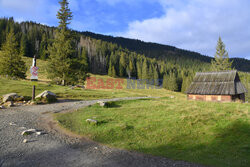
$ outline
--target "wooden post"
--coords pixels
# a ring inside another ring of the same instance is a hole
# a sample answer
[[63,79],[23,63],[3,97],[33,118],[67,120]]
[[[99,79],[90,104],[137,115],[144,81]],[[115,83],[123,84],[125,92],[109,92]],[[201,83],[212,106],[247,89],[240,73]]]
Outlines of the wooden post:
[[36,100],[35,99],[35,85],[33,85],[32,94],[32,101]]

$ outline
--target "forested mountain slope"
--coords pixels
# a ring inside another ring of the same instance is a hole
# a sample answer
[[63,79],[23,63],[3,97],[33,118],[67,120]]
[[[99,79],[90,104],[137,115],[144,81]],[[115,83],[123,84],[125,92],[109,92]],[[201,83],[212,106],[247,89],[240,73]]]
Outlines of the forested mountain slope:
[[[108,36],[100,34],[96,34],[91,32],[82,32],[83,35],[88,36],[95,39],[99,39],[105,41],[118,44],[119,46],[123,47],[140,54],[143,54],[147,57],[159,59],[163,60],[178,61],[187,61],[191,59],[192,60],[198,60],[202,62],[206,62],[210,63],[213,58],[208,56],[202,55],[199,53],[191,51],[180,49],[173,46],[158,44],[159,43],[144,42],[140,40],[126,38],[120,37],[116,37]],[[233,60],[233,67],[238,70],[241,71],[250,72],[250,60],[249,60],[242,58],[232,58],[229,60]]]
[[[88,72],[96,74],[107,74],[112,77],[135,78],[142,80],[154,80],[153,84],[157,85],[162,84],[164,88],[175,91],[185,91],[197,71],[206,71],[210,70],[210,62],[212,58],[193,52],[182,50],[174,47],[152,43],[148,43],[136,40],[122,38],[118,38],[85,32],[79,32],[71,30],[75,50],[73,57],[86,55],[88,60]],[[4,18],[0,20],[0,48],[6,39],[6,35],[12,28],[14,31],[20,53],[27,57],[33,57],[35,54],[37,58],[45,60],[49,59],[48,48],[52,43],[55,36],[56,28],[32,22],[25,22],[19,23],[15,22],[13,18]],[[237,70],[250,72],[250,61],[248,60],[236,58],[234,62],[236,65],[234,66]],[[249,79],[247,74],[243,74],[247,84]]]

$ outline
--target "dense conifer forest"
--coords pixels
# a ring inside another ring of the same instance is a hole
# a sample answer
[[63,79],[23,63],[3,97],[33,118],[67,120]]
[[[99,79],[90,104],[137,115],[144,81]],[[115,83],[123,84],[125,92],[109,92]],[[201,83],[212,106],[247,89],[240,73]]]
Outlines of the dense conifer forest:
[[[170,90],[184,92],[192,80],[193,77],[197,71],[206,71],[210,70],[211,62],[212,58],[198,53],[180,49],[170,46],[153,43],[148,43],[137,40],[107,36],[86,32],[79,32],[71,30],[72,37],[75,44],[75,57],[87,56],[88,72],[96,74],[107,74],[114,77],[133,78],[148,80],[155,85],[163,84],[164,87]],[[30,57],[36,56],[37,58],[45,60],[48,59],[49,55],[48,49],[55,37],[56,31],[57,28],[31,22],[25,22],[19,23],[15,22],[13,18],[2,18],[0,21],[0,49],[6,40],[6,35],[13,29],[18,45],[18,50],[23,56]],[[235,58],[233,61],[233,68],[234,68],[240,71],[250,72],[250,60]],[[241,75],[249,76],[245,72]],[[249,81],[249,77],[243,80]]]

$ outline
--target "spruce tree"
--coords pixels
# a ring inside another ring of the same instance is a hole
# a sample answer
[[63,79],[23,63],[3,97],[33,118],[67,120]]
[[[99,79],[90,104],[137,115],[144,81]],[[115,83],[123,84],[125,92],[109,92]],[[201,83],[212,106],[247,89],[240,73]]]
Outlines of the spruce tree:
[[22,34],[20,45],[20,52],[23,56],[28,57],[28,45],[27,36],[24,34]]
[[163,88],[165,88],[166,90],[168,82],[168,78],[167,74],[164,74],[163,77],[163,83],[162,84]]
[[70,20],[71,22],[73,15],[72,17],[72,12],[70,11],[69,6],[68,0],[62,0],[60,1],[59,2],[59,3],[61,7],[57,14],[57,18],[59,19],[59,29],[67,29],[67,27],[70,23]]
[[156,67],[155,66],[153,74],[154,78],[154,85],[158,86],[159,84],[159,75]]
[[121,53],[120,59],[119,62],[119,76],[122,77],[125,75],[126,60],[125,57],[124,53]]
[[149,65],[148,72],[148,79],[153,80],[154,78],[154,74],[152,65]]
[[108,76],[112,76],[112,62],[110,58],[108,71]]
[[21,50],[19,53],[18,48],[18,43],[17,43],[13,29],[11,29],[11,31],[7,34],[5,43],[3,45],[1,49],[0,56],[0,75],[7,75],[11,77],[15,77],[24,79],[26,76],[27,67],[26,67],[25,63],[22,59],[22,54]]
[[39,56],[42,60],[46,60],[48,56],[47,53],[48,40],[46,35],[45,32],[42,36],[42,38],[39,49]]
[[142,69],[140,60],[139,59],[136,63],[137,71],[137,77],[138,79],[142,79]]
[[48,68],[48,73],[50,78],[54,79],[58,79],[60,80],[62,85],[75,82],[76,78],[79,78],[75,76],[75,75],[79,73],[76,68],[75,72],[74,70],[75,66],[75,58],[74,60],[75,51],[74,46],[72,41],[73,41],[71,32],[70,32],[67,27],[69,23],[70,25],[70,21],[72,18],[72,14],[68,6],[68,1],[66,0],[62,0],[58,3],[60,3],[61,7],[57,14],[57,18],[59,19],[59,23],[58,30],[56,30],[56,35],[53,43],[48,49],[50,56],[50,58]]
[[142,69],[142,79],[148,79],[148,69],[147,60],[145,57],[143,62]]
[[219,39],[217,43],[215,58],[215,59],[211,61],[211,69],[214,71],[219,71],[230,70],[232,65],[232,62],[230,62],[228,54],[225,48],[225,44],[222,41],[220,36]]

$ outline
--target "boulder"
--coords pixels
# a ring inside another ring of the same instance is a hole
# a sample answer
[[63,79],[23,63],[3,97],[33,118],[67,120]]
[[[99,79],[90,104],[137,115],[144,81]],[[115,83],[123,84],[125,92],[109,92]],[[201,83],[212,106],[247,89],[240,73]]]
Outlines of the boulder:
[[3,101],[4,103],[10,101],[21,101],[25,98],[22,96],[20,96],[16,93],[12,93],[4,95],[3,96]]
[[57,101],[56,94],[55,94],[52,92],[46,90],[46,91],[43,92],[36,96],[35,99],[46,100],[48,102],[53,102]]
[[87,123],[96,125],[98,122],[97,120],[91,119],[87,119],[86,121]]
[[97,103],[102,107],[103,107],[107,104],[106,103],[102,101],[98,101]]

